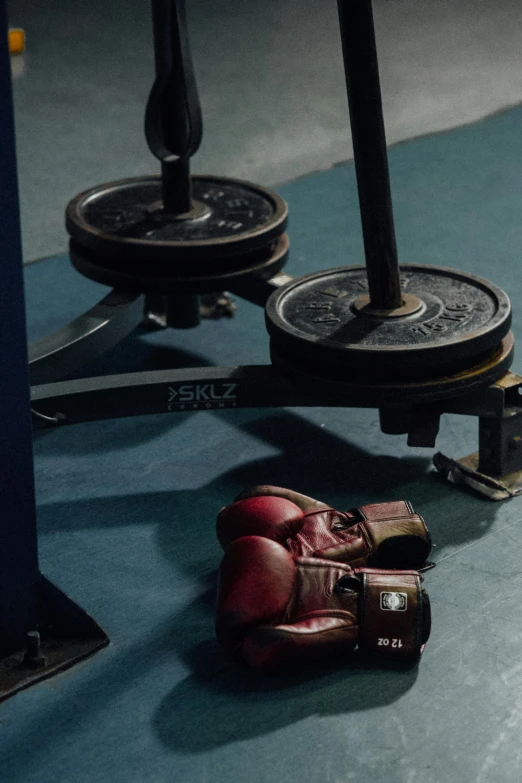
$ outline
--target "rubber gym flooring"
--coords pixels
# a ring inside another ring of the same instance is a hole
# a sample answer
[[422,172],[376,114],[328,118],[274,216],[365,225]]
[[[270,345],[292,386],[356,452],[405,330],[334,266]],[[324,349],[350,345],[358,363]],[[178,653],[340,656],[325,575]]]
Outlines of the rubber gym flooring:
[[[156,167],[143,138],[143,113],[154,75],[150,3],[138,0],[8,0],[10,24],[23,26],[27,34],[27,53],[13,60],[24,260],[30,261],[66,250],[63,217],[64,205],[77,193],[100,183],[151,172]],[[194,172],[233,176],[269,185],[326,168],[351,157],[346,96],[335,0],[188,0],[187,9],[193,55],[204,118],[204,141],[193,162]],[[373,0],[388,143],[459,126],[522,101],[522,69],[520,65],[520,30],[522,26],[522,4],[515,0]]]
[[[432,449],[408,449],[404,437],[381,435],[375,410],[317,408],[185,413],[125,419],[60,428],[36,435],[35,449],[41,570],[101,623],[111,638],[110,646],[79,666],[0,705],[0,778],[7,783],[58,783],[172,781],[179,783],[270,781],[425,783],[520,780],[520,727],[522,720],[522,605],[519,598],[522,575],[522,498],[496,503],[443,483],[431,469]],[[433,608],[433,631],[420,665],[412,670],[387,669],[352,657],[305,677],[265,678],[242,670],[223,658],[213,633],[213,606],[220,551],[214,532],[215,514],[243,488],[259,481],[289,486],[346,509],[368,501],[407,498],[425,518],[434,538],[436,568],[425,577]],[[483,276],[505,289],[513,301],[515,338],[522,340],[520,261],[522,250],[522,109],[513,109],[465,128],[392,146],[390,161],[401,260],[454,267]],[[291,182],[279,190],[290,204],[292,252],[288,270],[293,275],[362,261],[362,246],[352,163]],[[240,301],[237,316],[181,332],[137,333],[88,371],[98,373],[158,367],[268,362],[268,346],[261,309]],[[25,267],[30,340],[43,335],[91,306],[107,290],[78,276],[63,256]],[[450,456],[462,456],[476,450],[476,420],[444,415],[437,448]],[[519,357],[512,369],[522,371]]]

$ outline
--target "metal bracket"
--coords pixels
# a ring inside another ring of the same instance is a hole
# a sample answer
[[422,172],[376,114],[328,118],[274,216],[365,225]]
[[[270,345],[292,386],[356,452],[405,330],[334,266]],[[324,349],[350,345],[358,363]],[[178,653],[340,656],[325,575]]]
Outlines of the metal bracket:
[[435,454],[434,461],[436,469],[451,483],[464,485],[494,500],[503,500],[522,493],[522,376],[509,372],[503,378],[474,397],[452,401],[445,409],[449,412],[477,415],[479,419],[479,451],[458,460],[451,459],[440,453]]
[[0,657],[0,701],[5,699],[41,680],[46,679],[70,667],[108,645],[109,639],[101,627],[83,610],[55,586],[41,575],[36,591],[36,601],[37,607],[35,629],[27,634],[25,647],[14,651],[6,657]]

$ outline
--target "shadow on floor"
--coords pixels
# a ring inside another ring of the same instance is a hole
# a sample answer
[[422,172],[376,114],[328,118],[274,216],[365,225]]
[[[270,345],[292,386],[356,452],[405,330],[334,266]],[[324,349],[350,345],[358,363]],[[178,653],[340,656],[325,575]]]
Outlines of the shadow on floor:
[[[172,635],[178,653],[192,671],[188,677],[176,685],[162,701],[155,713],[153,723],[158,737],[168,748],[194,753],[254,737],[266,735],[315,715],[344,715],[373,709],[397,701],[415,684],[419,666],[395,666],[378,659],[362,659],[356,652],[339,661],[314,667],[285,677],[263,676],[227,660],[214,637],[197,639],[194,621],[194,608],[201,619],[200,634],[204,637],[203,627],[213,624],[215,589],[214,585],[198,599],[198,606],[189,606],[175,618],[176,631]],[[217,582],[217,574],[209,580]],[[207,623],[202,615],[207,612]]]
[[[122,649],[109,649],[108,656],[91,677],[75,684],[66,703],[61,700],[39,716],[28,729],[32,759],[50,743],[59,740],[70,722],[91,722],[111,699],[116,699],[163,662],[172,660],[174,688],[167,678],[160,703],[143,703],[143,719],[152,721],[156,736],[166,748],[190,754],[252,737],[265,735],[315,715],[344,715],[369,710],[398,700],[415,684],[417,669],[390,669],[359,659],[356,653],[340,664],[321,667],[294,677],[264,678],[227,661],[215,641],[213,625],[216,569],[222,555],[213,530],[217,511],[244,488],[257,483],[275,483],[297,489],[344,508],[379,499],[408,498],[425,517],[440,551],[444,546],[467,545],[482,536],[494,521],[498,505],[460,492],[427,474],[431,462],[425,458],[376,456],[319,427],[295,413],[282,410],[271,416],[247,411],[226,412],[229,421],[247,433],[277,448],[278,454],[245,463],[221,475],[201,489],[133,494],[130,480],[126,495],[52,503],[38,507],[40,533],[150,525],[156,526],[159,554],[172,564],[173,574],[184,574],[201,587],[201,594],[178,614]],[[110,591],[115,587],[110,574],[100,574],[100,590]],[[120,467],[134,456],[124,453],[121,441]],[[96,481],[96,462],[92,463],[87,481]],[[126,572],[132,575],[132,563],[126,563]],[[103,428],[89,436],[96,440]],[[51,453],[57,447],[48,441]],[[151,424],[147,417],[144,432]],[[155,551],[150,553],[153,568]]]
[[[68,509],[69,503],[42,505],[38,511],[39,525],[42,533],[60,530],[154,523],[158,526],[159,543],[164,556],[174,561],[181,570],[192,574],[195,563],[191,561],[191,552],[203,557],[202,537],[213,544],[208,553],[216,551],[214,524],[218,511],[244,489],[255,484],[273,484],[304,492],[343,510],[368,502],[403,498],[409,500],[426,521],[438,550],[445,546],[468,543],[483,536],[493,523],[500,504],[466,492],[444,482],[434,472],[430,472],[431,460],[426,458],[385,456],[367,452],[292,412],[282,411],[270,416],[248,411],[234,411],[228,421],[246,433],[276,448],[278,454],[246,462],[223,474],[199,490],[132,494],[128,485],[126,495],[76,501],[74,515]],[[87,454],[99,449],[110,450],[137,445],[150,433],[160,433],[165,417],[139,417],[130,429],[119,422],[104,422],[103,427],[85,427],[81,448],[76,440],[72,446]],[[58,454],[63,447],[59,436],[39,444],[39,454]],[[120,472],[125,469],[125,462],[133,459],[133,452],[119,457]],[[96,466],[94,462],[85,481],[96,482]],[[179,423],[193,414],[177,414]],[[73,439],[67,438],[67,448]]]

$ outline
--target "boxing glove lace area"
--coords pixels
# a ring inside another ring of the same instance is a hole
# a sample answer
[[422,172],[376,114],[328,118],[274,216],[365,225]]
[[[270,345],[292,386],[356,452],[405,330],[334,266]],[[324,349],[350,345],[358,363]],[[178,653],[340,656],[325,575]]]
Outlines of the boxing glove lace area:
[[355,567],[404,568],[418,569],[423,567],[431,549],[431,539],[423,519],[415,512],[407,501],[371,504],[346,512],[341,512],[309,497],[285,488],[264,485],[241,493],[232,504],[222,509],[217,520],[217,536],[224,549],[234,540],[245,535],[259,535],[276,541],[286,547],[295,556],[317,557],[347,563]]

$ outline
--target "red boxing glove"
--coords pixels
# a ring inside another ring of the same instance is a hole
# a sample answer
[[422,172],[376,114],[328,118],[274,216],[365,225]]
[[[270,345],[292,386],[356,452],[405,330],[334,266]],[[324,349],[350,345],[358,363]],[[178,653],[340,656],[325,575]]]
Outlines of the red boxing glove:
[[370,566],[380,568],[420,569],[425,566],[431,547],[431,538],[423,520],[406,501],[370,504],[347,512],[336,511],[320,501],[284,488],[269,486],[259,486],[240,494],[232,504],[222,509],[217,520],[217,536],[224,550],[235,539],[248,535],[264,536],[285,546],[294,556],[314,557],[348,563],[354,567]]
[[414,662],[420,655],[429,636],[431,621],[428,595],[421,587],[422,578],[416,571],[388,571],[373,569],[354,569],[345,564],[314,558],[294,558],[289,551],[275,541],[260,536],[247,536],[236,540],[226,550],[220,570],[216,625],[218,639],[229,655],[262,672],[277,673],[306,664],[349,654],[358,645],[363,652],[378,653],[397,660]]

